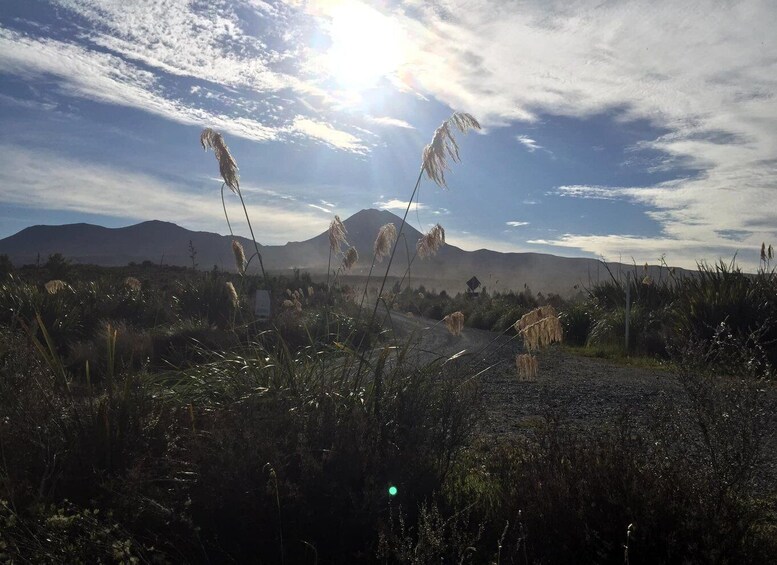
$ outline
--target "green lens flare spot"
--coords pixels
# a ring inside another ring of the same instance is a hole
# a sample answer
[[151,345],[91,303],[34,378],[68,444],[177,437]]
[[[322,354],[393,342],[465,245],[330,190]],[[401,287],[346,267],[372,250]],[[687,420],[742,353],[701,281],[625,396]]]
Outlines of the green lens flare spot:
[[388,492],[390,496],[396,496],[398,492],[398,491],[397,487],[393,485],[388,488]]

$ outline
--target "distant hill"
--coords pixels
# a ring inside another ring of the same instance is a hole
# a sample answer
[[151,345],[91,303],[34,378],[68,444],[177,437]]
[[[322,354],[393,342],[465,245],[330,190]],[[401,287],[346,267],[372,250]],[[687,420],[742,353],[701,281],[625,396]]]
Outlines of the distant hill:
[[[210,269],[215,265],[224,270],[235,270],[230,237],[208,232],[191,231],[171,223],[154,220],[122,228],[108,228],[84,223],[55,226],[32,226],[0,241],[0,254],[7,254],[15,265],[35,263],[39,257],[42,262],[51,254],[60,253],[75,263],[117,266],[148,261],[173,265],[190,266],[189,241],[197,252],[195,260],[200,269]],[[446,244],[435,257],[413,262],[410,282],[441,290],[463,291],[467,280],[474,275],[490,290],[523,289],[525,284],[533,290],[570,295],[579,287],[607,279],[610,275],[599,260],[584,258],[569,258],[537,253],[502,253],[484,249],[471,252]],[[265,268],[274,272],[288,272],[295,268],[315,274],[326,274],[329,257],[328,236],[326,232],[305,241],[288,243],[280,246],[260,246]],[[372,257],[374,240],[380,227],[391,222],[399,228],[402,219],[389,212],[369,209],[360,211],[344,221],[349,243],[357,248],[361,260],[350,274],[359,276],[368,274]],[[402,276],[422,233],[406,224],[391,271],[392,276]],[[238,237],[249,256],[253,253],[253,241]],[[616,274],[633,266],[611,263],[607,266]],[[657,280],[660,275],[659,267],[651,265],[648,274]],[[386,259],[374,272],[383,275]],[[334,269],[340,264],[340,258],[335,257],[331,260]],[[251,270],[259,267],[254,260]]]

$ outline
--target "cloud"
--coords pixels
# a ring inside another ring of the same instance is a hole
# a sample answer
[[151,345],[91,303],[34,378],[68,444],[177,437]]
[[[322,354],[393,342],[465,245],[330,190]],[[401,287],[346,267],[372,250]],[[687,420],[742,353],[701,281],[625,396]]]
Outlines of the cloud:
[[[755,0],[724,4],[700,1],[679,4],[668,0],[635,0],[627,2],[539,2],[495,4],[486,0],[450,0],[444,7],[415,1],[398,16],[415,44],[416,58],[408,61],[402,71],[406,81],[419,91],[431,95],[453,108],[465,108],[489,127],[521,120],[536,122],[542,114],[582,118],[606,114],[617,120],[643,120],[668,133],[635,146],[634,151],[654,150],[664,157],[650,168],[654,171],[695,170],[699,173],[678,179],[675,183],[643,186],[636,194],[613,194],[603,188],[576,194],[590,198],[623,197],[647,207],[663,229],[662,237],[647,241],[655,253],[687,243],[720,245],[719,251],[728,251],[715,229],[754,231],[747,244],[777,239],[777,97],[777,76],[773,54],[777,51],[777,10],[772,2]],[[528,137],[523,145],[530,149],[537,142]],[[586,240],[587,249],[598,243],[604,240]],[[607,251],[614,240],[608,240],[607,247],[592,252]]]
[[346,132],[337,129],[326,123],[317,121],[297,115],[291,127],[291,131],[301,133],[308,137],[321,141],[336,148],[359,153],[365,153],[366,149],[361,140],[355,136]]
[[627,196],[634,190],[620,187],[590,186],[582,185],[557,186],[557,188],[549,193],[562,196],[586,199],[603,200],[614,200],[621,199]]
[[446,241],[447,243],[468,251],[473,251],[485,249],[507,253],[515,253],[527,251],[524,247],[514,243],[500,239],[486,237],[466,232],[454,230],[446,230]]
[[759,248],[748,248],[725,238],[707,243],[702,241],[684,240],[669,237],[647,238],[628,234],[586,235],[566,234],[556,239],[537,239],[527,240],[527,244],[576,249],[612,260],[631,262],[632,259],[639,264],[646,262],[656,263],[663,257],[669,265],[694,269],[699,261],[714,262],[719,259],[729,262],[736,255],[737,263],[745,269],[757,269]]
[[[759,250],[762,241],[774,241],[777,222],[777,209],[768,203],[773,196],[761,188],[750,194],[745,190],[708,187],[708,199],[706,206],[697,200],[697,193],[706,185],[705,178],[668,181],[653,186],[641,187],[564,186],[557,188],[557,194],[564,196],[612,200],[619,199],[650,207],[646,214],[662,225],[662,237],[641,239],[626,235],[613,234],[602,236],[566,236],[556,244],[566,247],[575,247],[600,254],[630,254],[636,251],[652,249],[655,256],[672,251],[677,252],[686,247],[688,252],[681,254],[684,265],[692,267],[706,252],[710,256],[731,256],[738,252],[741,265],[754,270],[758,265],[757,257],[747,250]],[[758,197],[766,207],[759,209],[752,199]],[[600,245],[601,249],[594,249],[594,245]],[[737,234],[733,240],[731,234]]]
[[[399,210],[403,211],[407,209],[408,205],[408,202],[397,199],[390,199],[390,200],[375,202],[372,204],[380,209],[389,210]],[[421,203],[414,202],[411,208],[420,210],[428,208],[427,206]]]
[[233,2],[220,1],[197,3],[168,0],[122,2],[107,2],[96,0],[53,0],[58,4],[91,23],[87,36],[92,43],[129,60],[138,61],[149,67],[168,74],[199,79],[219,85],[248,88],[264,92],[292,89],[307,93],[315,91],[313,85],[299,79],[294,73],[277,71],[272,68],[281,60],[287,60],[300,53],[291,34],[286,41],[281,33],[273,39],[276,47],[269,46],[269,37],[260,37],[244,31],[245,21],[251,21],[244,10],[258,8],[266,22],[283,23],[291,13],[282,5],[269,11],[267,5],[237,0]]
[[507,224],[506,225],[513,227],[520,227],[524,226],[529,225],[529,222],[521,221],[509,221],[505,223]]
[[378,125],[385,126],[397,127],[405,129],[417,129],[407,122],[403,120],[395,118],[389,117],[378,117],[368,116],[366,118],[368,122],[374,123]]
[[[193,192],[187,182],[176,183],[153,176],[99,164],[72,160],[50,152],[34,150],[11,145],[0,145],[0,201],[7,204],[39,209],[71,211],[144,221],[153,218],[172,222],[197,229],[208,229],[220,233],[225,231],[226,226],[216,182],[212,191]],[[262,203],[256,203],[247,192],[246,199],[249,215],[261,228],[256,234],[259,241],[265,244],[283,244],[290,240],[301,240],[309,238],[326,229],[326,221],[320,215],[307,211],[305,205],[286,202],[267,204],[266,198],[259,199]],[[232,210],[230,217],[238,218],[243,214],[239,203],[228,197],[227,204]],[[249,235],[240,222],[233,220],[233,228],[242,235]]]
[[218,130],[254,141],[267,141],[280,139],[290,134],[320,141],[334,148],[357,153],[365,153],[367,148],[360,139],[325,122],[298,115],[287,126],[268,126],[250,117],[207,110],[194,104],[192,100],[184,100],[170,96],[166,91],[160,77],[117,56],[88,49],[75,44],[49,39],[37,39],[0,27],[0,72],[12,74],[27,80],[56,77],[60,94],[142,110],[182,124],[213,127]]
[[59,80],[58,87],[63,94],[91,99],[95,101],[138,109],[187,125],[207,125],[232,134],[256,141],[265,141],[277,138],[278,131],[249,118],[230,117],[210,112],[164,96],[157,79],[153,74],[112,55],[88,50],[74,44],[48,39],[34,39],[0,27],[0,71],[18,76],[27,80],[52,76]]
[[544,149],[544,147],[537,144],[535,140],[524,135],[520,135],[515,138],[531,153],[538,149]]

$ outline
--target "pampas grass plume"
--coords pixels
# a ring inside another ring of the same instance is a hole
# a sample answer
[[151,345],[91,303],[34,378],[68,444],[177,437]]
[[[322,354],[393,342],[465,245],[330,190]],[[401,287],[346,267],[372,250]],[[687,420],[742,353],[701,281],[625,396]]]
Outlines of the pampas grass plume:
[[336,215],[330,224],[328,231],[328,234],[330,246],[330,250],[334,252],[339,252],[342,245],[347,244],[346,236],[347,231],[339,216]]
[[241,275],[245,274],[246,262],[246,258],[244,249],[241,243],[237,240],[233,239],[232,242],[232,249],[238,271]]
[[550,305],[546,305],[535,309],[522,316],[514,325],[516,332],[523,336],[524,344],[527,351],[533,351],[547,346],[555,342],[561,342],[563,337],[562,327],[558,316],[555,309]]
[[432,256],[445,244],[445,229],[439,224],[437,224],[429,230],[429,232],[420,238],[417,244],[417,253],[422,259],[426,257]]
[[131,290],[136,292],[141,290],[141,282],[137,278],[130,276],[125,279],[124,284]]
[[47,282],[44,286],[47,292],[52,295],[57,294],[61,290],[65,289],[68,285],[63,281],[58,279],[54,279]]
[[231,281],[226,281],[225,285],[229,294],[232,305],[236,308],[239,306],[239,298],[236,289]]
[[460,336],[464,326],[464,314],[460,311],[456,311],[446,316],[443,320],[444,323],[449,332],[450,333],[455,336]]
[[345,271],[349,270],[357,263],[358,259],[358,253],[355,247],[350,247],[345,253],[343,259],[342,266]]
[[441,124],[436,130],[432,140],[424,149],[423,154],[422,168],[428,178],[443,188],[447,188],[444,172],[449,169],[448,160],[460,162],[459,149],[453,134],[453,127],[464,133],[472,129],[480,129],[480,125],[474,117],[467,113],[461,113],[457,112]]
[[538,373],[538,362],[535,356],[528,354],[518,354],[515,359],[519,380],[534,380]]
[[397,238],[397,233],[396,226],[392,223],[388,223],[380,228],[374,244],[374,253],[376,262],[381,262],[384,257],[388,256]]
[[220,173],[226,185],[236,194],[239,190],[239,178],[237,172],[238,168],[236,162],[230,153],[228,148],[221,134],[209,128],[205,128],[201,133],[200,140],[203,150],[212,149],[217,159],[219,165]]

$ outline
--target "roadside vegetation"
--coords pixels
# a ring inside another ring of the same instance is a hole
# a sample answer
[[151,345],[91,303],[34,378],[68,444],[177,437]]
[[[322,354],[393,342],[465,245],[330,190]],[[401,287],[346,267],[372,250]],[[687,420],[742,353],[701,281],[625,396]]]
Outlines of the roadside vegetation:
[[[536,374],[536,353],[561,337],[558,309],[567,341],[577,344],[616,338],[622,284],[615,281],[591,290],[583,302],[571,303],[530,293],[451,297],[422,290],[381,289],[374,301],[361,290],[342,285],[339,276],[357,261],[338,217],[330,226],[331,274],[325,284],[315,284],[304,274],[288,279],[263,273],[259,245],[250,256],[233,246],[237,273],[209,272],[144,265],[115,269],[74,266],[58,256],[41,265],[17,269],[1,259],[0,288],[0,561],[24,563],[175,563],[246,562],[271,563],[765,563],[777,553],[777,494],[765,463],[775,414],[765,387],[772,387],[774,279],[767,270],[752,278],[724,266],[702,270],[699,277],[662,286],[632,283],[634,349],[671,357],[682,385],[682,395],[664,400],[648,428],[633,426],[628,413],[606,428],[581,427],[563,419],[563,408],[550,404],[536,427],[510,438],[485,434],[481,381],[463,359],[440,357],[420,364],[414,355],[415,339],[397,341],[381,322],[392,310],[439,318],[454,336],[467,324],[523,337],[523,359]],[[472,116],[456,115],[442,125],[426,150],[411,204],[423,174],[443,185],[447,161],[459,159],[452,132],[477,126]],[[226,187],[240,195],[235,163],[220,135],[206,129],[202,145],[215,150]],[[382,271],[381,258],[390,265],[403,225],[377,233],[372,267]],[[268,323],[256,323],[251,299],[258,288],[272,292],[274,314]],[[436,225],[417,245],[419,261],[444,244],[444,229]]]

